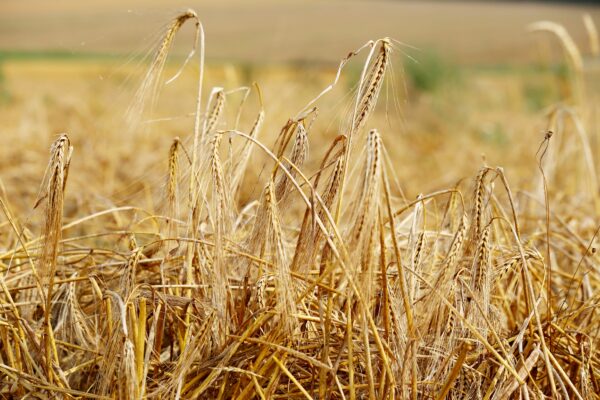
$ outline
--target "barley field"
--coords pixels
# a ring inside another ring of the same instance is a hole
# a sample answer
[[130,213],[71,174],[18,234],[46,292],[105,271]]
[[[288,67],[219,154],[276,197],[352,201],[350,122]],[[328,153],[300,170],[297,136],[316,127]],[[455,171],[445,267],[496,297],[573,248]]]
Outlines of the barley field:
[[600,42],[596,24],[600,21],[600,8],[594,4],[401,1],[208,1],[191,10],[182,2],[105,1],[92,7],[70,0],[53,3],[30,0],[0,4],[0,235],[0,399],[600,399],[600,260],[596,251],[600,243]]

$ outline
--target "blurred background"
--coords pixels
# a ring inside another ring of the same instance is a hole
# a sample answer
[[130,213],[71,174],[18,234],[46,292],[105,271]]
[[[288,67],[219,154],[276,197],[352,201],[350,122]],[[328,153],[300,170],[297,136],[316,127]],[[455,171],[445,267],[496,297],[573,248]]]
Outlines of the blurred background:
[[[516,184],[527,185],[535,168],[535,151],[547,126],[548,107],[573,100],[572,71],[556,36],[527,29],[535,21],[552,21],[562,25],[583,56],[588,84],[596,83],[598,64],[589,21],[600,22],[599,2],[489,1],[387,1],[207,0],[197,1],[121,0],[81,1],[1,0],[0,5],[0,135],[13,144],[0,153],[0,180],[5,191],[19,194],[24,205],[33,203],[49,145],[59,132],[68,132],[76,148],[71,184],[104,203],[124,203],[164,176],[168,147],[175,136],[188,137],[191,131],[198,64],[190,63],[174,83],[162,86],[156,108],[144,116],[143,126],[130,131],[125,118],[148,67],[154,50],[171,19],[181,10],[195,8],[203,23],[206,35],[206,94],[213,85],[231,88],[260,84],[267,114],[262,140],[270,142],[286,121],[333,80],[339,60],[369,40],[384,37],[397,39],[391,70],[371,125],[380,129],[397,170],[398,179],[408,196],[450,186],[459,178],[473,175],[483,162],[503,166]],[[349,104],[365,57],[348,64],[335,91],[320,104],[320,116],[311,133],[312,159],[318,160],[349,113]],[[166,68],[165,79],[178,71],[193,42],[193,28],[190,24],[178,34]],[[256,97],[250,97],[242,115],[242,125],[252,122],[258,108]],[[262,161],[256,158],[256,179],[260,178]],[[224,127],[237,117],[233,106]],[[80,204],[92,204],[81,198]]]
[[207,54],[209,59],[252,63],[261,62],[313,62],[334,63],[349,50],[370,39],[389,36],[416,47],[433,51],[462,64],[505,64],[538,61],[525,25],[536,20],[556,20],[565,25],[576,40],[584,42],[586,38],[581,16],[586,11],[593,17],[600,16],[597,1],[415,1],[393,0],[382,1],[216,0],[187,1],[175,0],[96,0],[90,1],[60,0],[51,2],[38,0],[4,1],[0,2],[0,49],[7,54],[41,53],[55,56],[92,55],[128,55],[139,49],[166,19],[181,9],[194,8],[201,17],[208,37]]

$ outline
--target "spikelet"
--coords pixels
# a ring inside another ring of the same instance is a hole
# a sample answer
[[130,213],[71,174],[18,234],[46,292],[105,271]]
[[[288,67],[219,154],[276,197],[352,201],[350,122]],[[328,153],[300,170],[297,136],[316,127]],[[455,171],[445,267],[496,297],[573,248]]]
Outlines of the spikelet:
[[263,273],[257,280],[255,286],[256,287],[255,300],[259,308],[263,309],[267,307],[267,292],[268,284],[274,280],[275,276],[274,274],[267,273]]
[[491,274],[490,255],[490,246],[491,224],[488,224],[482,231],[480,240],[477,246],[472,266],[470,287],[473,298],[469,294],[468,309],[468,319],[483,332],[487,332],[488,328],[483,318],[488,318],[490,309]]
[[179,163],[179,150],[181,144],[179,138],[175,138],[169,150],[168,165],[167,195],[169,206],[169,213],[175,218],[178,214],[177,210],[178,204],[178,185]]
[[155,107],[158,96],[160,79],[167,59],[168,54],[177,33],[185,22],[189,20],[196,20],[196,46],[198,39],[200,22],[196,14],[193,10],[187,10],[174,18],[170,23],[158,46],[155,51],[150,67],[146,73],[141,85],[135,94],[134,101],[127,112],[127,119],[131,127],[135,128],[143,113],[145,105],[149,100],[151,109]]
[[[424,232],[419,232],[416,239],[413,247],[412,256],[411,262],[413,271],[421,274],[421,261],[422,263],[424,249],[426,245],[426,238]],[[414,293],[413,298],[417,298],[421,295],[419,290],[420,286],[418,280],[414,279],[413,282],[412,293]],[[411,282],[411,280],[408,281]]]
[[[306,130],[303,123],[299,122],[297,126],[296,134],[289,158],[291,164],[293,164],[296,168],[300,168],[304,163],[308,155],[308,139]],[[277,177],[275,193],[276,197],[280,202],[284,199],[290,188],[291,183],[289,178],[286,174],[282,173]],[[289,166],[289,163],[285,163],[293,179],[296,175],[295,168]]]
[[475,293],[489,294],[489,288],[486,287],[489,285],[490,259],[490,250],[489,245],[491,229],[491,225],[488,224],[482,231],[481,238],[478,246],[473,265],[473,269],[471,277],[472,288]]
[[[453,277],[450,295],[454,307],[461,316],[466,316],[467,310],[468,302],[465,296],[465,290],[462,283],[468,272],[465,268],[458,270]],[[448,319],[445,331],[446,335],[453,335],[460,337],[464,335],[463,325],[461,320],[455,313],[448,309]]]
[[270,246],[274,254],[274,263],[277,269],[275,273],[277,277],[276,283],[277,297],[277,310],[280,314],[285,330],[291,334],[294,326],[292,317],[296,312],[295,291],[291,276],[290,267],[284,243],[284,239],[277,204],[277,199],[274,185],[271,181],[267,186],[265,190],[265,202],[268,212],[269,228],[268,232],[269,236]]
[[445,260],[443,268],[450,270],[453,268],[456,261],[461,252],[465,238],[467,233],[468,225],[467,216],[463,213],[462,217],[457,230],[454,236],[447,255]]
[[134,290],[136,283],[136,277],[137,267],[139,263],[142,253],[143,248],[136,246],[132,246],[131,252],[123,268],[121,277],[119,285],[119,295],[123,298],[125,302],[128,302],[130,297]]
[[269,305],[266,293],[267,284],[273,280],[275,288],[275,308],[281,317],[280,319],[285,330],[290,334],[293,328],[293,318],[296,308],[295,296],[296,292],[291,276],[290,263],[285,245],[275,191],[275,184],[271,180],[263,191],[261,203],[257,212],[253,230],[246,244],[250,252],[255,253],[261,250],[261,256],[269,260],[276,269],[275,271],[261,271],[256,283],[257,291],[256,301],[261,308]]
[[[454,332],[456,324],[456,320],[457,318],[454,312],[452,312],[447,306],[446,308],[447,312],[446,323],[444,329],[444,335],[449,336]],[[457,306],[457,302],[454,301],[454,298],[449,299],[452,300],[453,306]]]
[[[137,381],[133,347],[128,320],[127,306],[117,292],[107,291],[110,296],[104,299],[114,305],[111,309],[111,314],[104,316],[110,320],[109,325],[115,327],[111,331],[107,332],[108,337],[103,337],[106,342],[104,344],[105,354],[100,363],[100,367],[96,385],[100,394],[106,395],[124,390],[129,394],[134,391]],[[123,379],[116,382],[114,376],[123,376]],[[115,389],[115,383],[118,385]]]
[[219,155],[219,148],[223,135],[219,133],[214,135],[211,140],[210,167],[213,188],[214,200],[217,206],[215,214],[217,225],[222,227],[223,232],[227,232],[231,219],[231,205],[232,207],[230,192],[224,176],[222,164]]
[[36,206],[44,199],[46,199],[45,221],[43,231],[44,242],[39,260],[38,273],[41,274],[42,283],[47,285],[46,301],[44,313],[44,332],[43,339],[46,361],[46,368],[48,372],[53,368],[53,364],[59,362],[54,341],[52,326],[52,299],[58,261],[59,247],[62,234],[62,222],[65,190],[73,148],[67,134],[62,134],[52,145],[50,152],[50,161],[46,170],[47,183],[45,189],[43,184]]
[[222,88],[214,88],[212,96],[213,98],[213,102],[212,106],[208,112],[203,125],[203,138],[214,130],[216,126],[219,121],[225,106],[225,94]]
[[[520,251],[516,250],[512,255],[501,261],[494,272],[494,277],[495,281],[502,281],[508,273],[516,271],[518,265],[522,263],[522,257]],[[525,260],[527,261],[534,260],[539,261],[543,261],[542,255],[534,248],[525,248],[524,251]]]
[[[391,282],[389,294],[389,303],[390,329],[391,327],[389,342],[395,354],[405,354],[409,346],[409,331],[403,311],[403,301],[400,286],[400,281],[399,277],[392,282]],[[395,373],[403,379],[401,372],[406,370],[403,366],[405,360],[398,357],[394,359],[393,367]]]
[[52,144],[50,161],[46,171],[46,176],[47,182],[41,186],[43,187],[36,205],[46,198],[45,221],[43,231],[44,243],[41,252],[38,270],[42,276],[43,282],[48,285],[47,300],[47,305],[49,308],[52,295],[52,288],[56,272],[59,249],[59,243],[61,239],[64,195],[72,151],[73,149],[67,135],[63,134]]
[[373,109],[376,103],[383,83],[386,70],[389,63],[389,59],[391,51],[391,44],[388,38],[380,40],[379,53],[373,62],[366,78],[360,88],[361,97],[358,102],[357,112],[352,122],[351,132],[358,132],[363,126]]
[[231,205],[230,194],[224,179],[222,167],[218,152],[222,134],[218,133],[213,136],[211,143],[210,167],[213,191],[212,211],[214,220],[214,249],[212,271],[209,272],[208,279],[212,288],[212,306],[217,312],[217,317],[213,332],[215,339],[215,344],[220,347],[229,331],[229,316],[227,311],[229,302],[229,294],[228,282],[229,272],[226,265],[224,251],[225,237],[228,233],[232,218],[231,217],[232,203]]
[[[53,328],[57,339],[76,344],[83,347],[92,348],[97,346],[97,338],[94,332],[94,328],[89,322],[81,307],[75,281],[62,285],[56,294],[53,303],[53,311],[56,315]],[[75,278],[77,274],[73,274],[70,278]]]
[[[250,157],[253,144],[250,140],[246,140],[234,160],[234,164],[231,170],[231,192],[234,196],[238,195],[241,187],[241,184],[245,174],[248,161]],[[265,114],[264,110],[261,110],[248,134],[251,138],[256,139],[264,121]]]
[[323,203],[328,209],[332,206],[339,192],[339,189],[341,184],[343,167],[344,167],[344,159],[341,153],[340,155],[335,163],[326,188],[322,196]]
[[461,306],[460,300],[457,298],[458,284],[457,279],[464,275],[464,270],[457,269],[462,264],[458,261],[462,255],[463,251],[463,247],[468,230],[468,219],[466,214],[463,213],[447,253],[440,265],[432,290],[433,293],[429,293],[432,297],[430,301],[434,304],[438,304],[439,313],[431,316],[430,325],[431,327],[430,332],[434,331],[440,334],[445,333],[445,336],[451,335],[455,328],[455,322],[456,316],[439,298],[435,293],[448,293],[448,300],[452,302],[454,306]]
[[364,173],[361,184],[361,191],[355,207],[356,211],[352,226],[349,240],[350,248],[358,248],[357,246],[363,237],[364,232],[369,231],[375,222],[378,204],[378,198],[380,191],[382,164],[382,145],[380,136],[377,130],[371,130],[368,136],[366,149],[367,155],[365,163]]
[[[350,227],[346,234],[348,247],[353,258],[352,274],[364,273],[369,274],[373,257],[373,249],[368,246],[374,239],[379,208],[379,202],[381,193],[382,173],[382,143],[378,132],[374,129],[368,133],[366,148],[366,157],[360,184],[358,198],[352,206],[354,212],[349,225]],[[348,276],[343,276],[337,288],[346,288],[348,284]],[[373,284],[373,282],[362,281],[362,290],[368,293],[372,293],[371,288],[364,287]]]
[[[248,253],[257,255],[262,257],[265,250],[266,240],[264,233],[268,228],[268,209],[265,201],[266,191],[266,187],[263,191],[262,198],[254,217],[254,223],[251,231],[246,238],[242,246]],[[245,260],[247,266],[252,262],[248,259]]]
[[425,233],[421,231],[418,235],[413,254],[413,258],[412,262],[416,270],[420,265],[422,260],[424,247],[425,247]]
[[472,221],[473,221],[472,228],[472,240],[478,241],[481,234],[486,204],[485,203],[486,199],[485,198],[486,192],[485,179],[487,174],[489,170],[485,167],[479,171],[476,179],[475,196]]
[[[370,228],[369,236],[365,238],[365,245],[364,250],[361,256],[361,270],[359,283],[359,287],[367,304],[370,304],[373,296],[375,282],[374,273],[374,263],[376,260],[377,242],[378,230],[376,225]],[[368,325],[363,327],[365,332],[368,331]],[[362,322],[366,324],[366,319],[363,315],[363,320]],[[363,312],[367,312],[367,310],[363,310]]]
[[[420,226],[423,226],[424,219],[423,218],[424,209],[423,202],[419,201],[415,206],[412,218],[412,222],[409,235],[409,240],[408,244],[409,248],[409,263],[411,270],[420,273],[419,269],[424,241],[424,234],[421,230]],[[409,274],[407,277],[407,282],[409,294],[412,298],[418,298],[419,294],[418,292],[419,284],[417,280],[413,274]],[[423,195],[418,195],[417,200],[421,199]]]
[[[328,221],[325,217],[325,211],[319,202],[313,202],[311,210],[307,207],[305,212],[292,263],[291,271],[305,271],[312,266],[315,261],[316,255],[322,244],[324,238],[322,230],[316,228],[316,217],[323,221]],[[323,206],[328,210],[330,210],[337,196],[341,183],[343,173],[344,155],[346,139],[344,136],[339,136],[332,144],[322,162],[316,177],[314,186],[317,187],[323,170],[328,162],[330,155],[341,140],[342,146],[332,158],[332,170],[321,196]]]
[[167,190],[167,230],[168,238],[172,238],[177,237],[177,226],[174,220],[179,217],[179,153],[181,146],[180,138],[175,138],[169,150],[168,165]]

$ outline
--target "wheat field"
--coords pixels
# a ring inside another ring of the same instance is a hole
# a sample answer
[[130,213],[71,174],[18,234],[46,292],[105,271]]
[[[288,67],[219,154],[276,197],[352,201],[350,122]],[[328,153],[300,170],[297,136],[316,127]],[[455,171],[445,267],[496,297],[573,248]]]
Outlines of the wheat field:
[[[36,63],[18,59],[2,61],[6,84],[0,79],[0,117],[7,130],[0,159],[0,394],[1,398],[188,399],[596,399],[600,398],[600,317],[595,310],[600,299],[599,238],[600,226],[598,88],[600,50],[594,20],[584,15],[585,43],[575,39],[556,21],[533,21],[525,28],[543,44],[559,66],[509,73],[467,69],[462,75],[432,60],[430,75],[424,74],[410,46],[387,37],[360,43],[339,56],[339,64],[301,70],[266,67],[259,72],[231,63],[206,63],[205,45],[211,41],[197,12],[189,9],[169,19],[144,60],[134,60],[141,79],[132,80],[129,67],[58,59]],[[183,57],[169,57],[175,41],[181,39],[190,46]],[[71,128],[44,136],[51,125]],[[35,90],[46,93],[45,98],[29,98]]]

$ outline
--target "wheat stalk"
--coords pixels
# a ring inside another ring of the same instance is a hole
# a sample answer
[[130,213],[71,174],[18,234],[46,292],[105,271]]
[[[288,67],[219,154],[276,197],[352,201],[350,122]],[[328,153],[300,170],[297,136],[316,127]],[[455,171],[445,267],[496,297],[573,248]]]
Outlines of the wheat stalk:
[[217,346],[221,345],[229,331],[229,323],[228,300],[229,296],[228,279],[229,272],[225,261],[225,257],[223,249],[225,237],[229,232],[231,220],[231,203],[230,194],[224,179],[223,171],[218,152],[221,140],[223,136],[220,132],[213,136],[211,143],[210,166],[212,180],[214,203],[213,211],[215,230],[215,245],[213,255],[213,262],[212,271],[210,271],[209,281],[212,286],[212,306],[217,312],[217,323],[214,328],[215,339]]
[[62,235],[62,222],[64,203],[64,196],[68,175],[71,156],[73,148],[67,135],[63,134],[52,144],[50,160],[46,172],[47,181],[42,185],[41,194],[36,204],[46,199],[45,212],[45,221],[43,229],[44,242],[40,253],[38,270],[42,276],[43,281],[47,286],[44,320],[45,333],[43,337],[44,341],[46,364],[46,370],[50,373],[54,363],[59,364],[53,335],[51,311],[55,277],[57,272],[60,240]]

